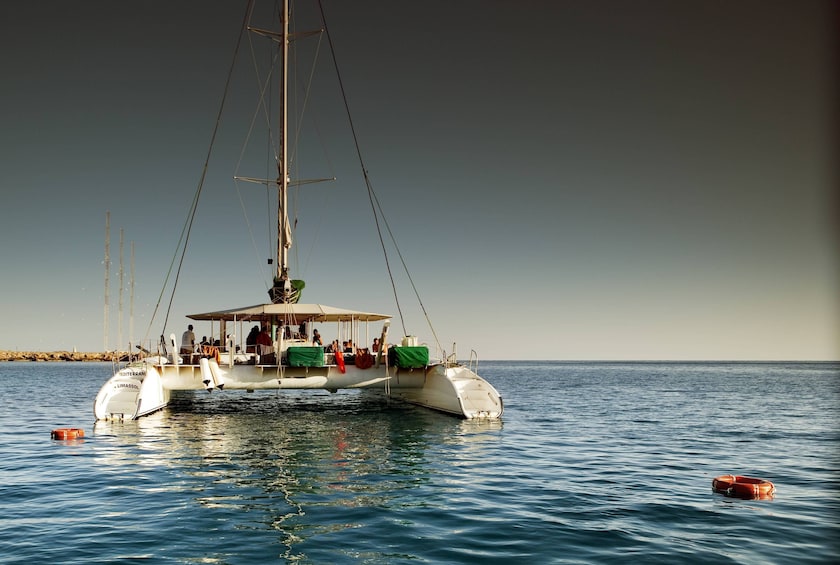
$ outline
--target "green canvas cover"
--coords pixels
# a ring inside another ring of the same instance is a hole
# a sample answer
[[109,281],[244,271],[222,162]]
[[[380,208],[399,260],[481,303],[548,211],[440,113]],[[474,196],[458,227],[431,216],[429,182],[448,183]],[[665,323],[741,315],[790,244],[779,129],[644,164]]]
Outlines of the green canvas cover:
[[428,347],[424,346],[403,347],[399,346],[394,346],[388,349],[389,364],[401,368],[422,368],[428,365],[429,361],[429,354]]
[[303,347],[300,346],[296,347],[293,346],[288,348],[287,352],[288,360],[288,365],[294,367],[320,367],[324,366],[324,348],[319,346]]

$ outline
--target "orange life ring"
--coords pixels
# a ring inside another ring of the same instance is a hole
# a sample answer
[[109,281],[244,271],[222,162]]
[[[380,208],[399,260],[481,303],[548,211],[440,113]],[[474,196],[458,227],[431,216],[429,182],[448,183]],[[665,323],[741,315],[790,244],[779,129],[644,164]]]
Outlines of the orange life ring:
[[336,363],[341,373],[346,373],[346,369],[343,352],[337,351],[334,355]]
[[79,438],[84,437],[84,432],[82,429],[72,428],[60,428],[51,431],[51,439],[66,440]]
[[712,486],[714,491],[729,496],[747,499],[757,499],[772,498],[775,492],[775,487],[773,483],[766,480],[743,476],[725,475],[713,479]]

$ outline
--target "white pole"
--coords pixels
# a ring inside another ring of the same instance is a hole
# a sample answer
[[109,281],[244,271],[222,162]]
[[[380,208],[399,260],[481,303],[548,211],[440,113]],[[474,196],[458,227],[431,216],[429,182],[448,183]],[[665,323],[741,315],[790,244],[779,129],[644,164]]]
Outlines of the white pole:
[[104,294],[104,320],[103,324],[104,344],[104,351],[109,352],[109,311],[110,261],[110,212],[106,210],[105,243],[105,250],[104,267],[105,271]]

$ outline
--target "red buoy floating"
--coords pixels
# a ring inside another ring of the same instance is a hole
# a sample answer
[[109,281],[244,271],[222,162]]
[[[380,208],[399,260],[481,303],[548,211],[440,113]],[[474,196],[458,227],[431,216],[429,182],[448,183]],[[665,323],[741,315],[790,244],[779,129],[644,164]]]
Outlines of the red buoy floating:
[[712,486],[714,491],[728,496],[746,499],[767,499],[772,498],[775,492],[775,486],[771,481],[743,476],[729,475],[725,475],[713,479]]
[[84,437],[84,430],[76,428],[59,428],[51,431],[51,439],[62,440],[66,440],[75,439],[79,438]]

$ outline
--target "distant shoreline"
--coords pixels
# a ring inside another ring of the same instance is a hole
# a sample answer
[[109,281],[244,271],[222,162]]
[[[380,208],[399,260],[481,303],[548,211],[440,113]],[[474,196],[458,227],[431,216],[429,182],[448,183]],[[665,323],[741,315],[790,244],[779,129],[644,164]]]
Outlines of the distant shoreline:
[[45,352],[41,351],[16,351],[0,350],[0,361],[39,362],[68,361],[95,362],[110,362],[116,360],[127,360],[128,354],[124,352],[120,354],[113,352],[82,352],[60,351]]

